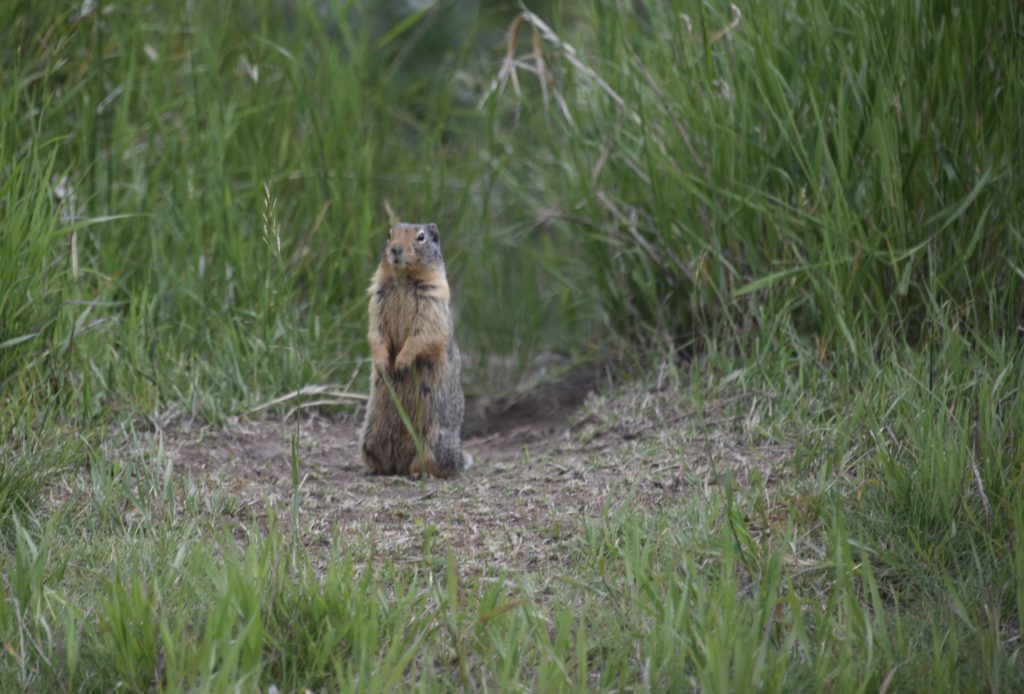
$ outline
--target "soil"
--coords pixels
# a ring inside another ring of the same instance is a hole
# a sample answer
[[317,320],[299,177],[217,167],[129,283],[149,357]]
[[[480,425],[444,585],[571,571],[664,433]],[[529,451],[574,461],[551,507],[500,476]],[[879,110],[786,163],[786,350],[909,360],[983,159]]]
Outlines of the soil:
[[685,404],[690,400],[678,386],[636,383],[602,390],[606,377],[602,368],[573,369],[558,379],[517,394],[468,401],[464,446],[475,460],[473,467],[452,480],[370,476],[360,460],[357,443],[362,408],[328,416],[306,409],[286,420],[236,418],[223,428],[172,426],[162,429],[163,443],[177,473],[189,475],[200,489],[230,497],[237,520],[266,526],[271,508],[279,522],[288,525],[294,489],[291,464],[294,440],[299,463],[299,531],[306,545],[327,547],[333,543],[402,562],[421,562],[429,552],[442,556],[450,548],[466,572],[534,571],[565,559],[566,543],[586,521],[623,506],[648,509],[681,503],[719,483],[728,469],[739,485],[755,467],[763,478],[779,474],[789,448],[754,440],[759,403],[756,395],[730,398],[707,404],[702,426]]

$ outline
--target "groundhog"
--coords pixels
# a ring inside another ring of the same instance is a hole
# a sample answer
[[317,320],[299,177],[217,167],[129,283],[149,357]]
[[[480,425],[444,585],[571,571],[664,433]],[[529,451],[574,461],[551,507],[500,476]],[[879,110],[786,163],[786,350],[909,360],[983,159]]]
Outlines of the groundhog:
[[462,451],[460,432],[464,413],[464,396],[460,381],[461,357],[454,337],[449,290],[437,224],[398,224],[390,229],[380,262],[369,288],[369,341],[373,363],[367,412],[360,439],[363,458],[372,473],[406,475],[425,473],[447,478],[469,467],[473,460]]

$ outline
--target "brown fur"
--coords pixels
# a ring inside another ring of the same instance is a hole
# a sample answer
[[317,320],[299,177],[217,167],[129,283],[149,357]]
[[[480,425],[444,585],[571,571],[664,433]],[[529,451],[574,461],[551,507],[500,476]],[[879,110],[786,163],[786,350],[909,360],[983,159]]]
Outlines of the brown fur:
[[[472,460],[461,451],[460,432],[465,402],[460,382],[461,357],[454,338],[449,299],[450,294],[436,225],[400,224],[392,228],[380,262],[369,288],[369,340],[373,365],[369,401],[360,444],[365,464],[377,474],[414,474],[420,471],[446,478],[468,467]],[[402,417],[403,412],[417,435],[415,440]]]

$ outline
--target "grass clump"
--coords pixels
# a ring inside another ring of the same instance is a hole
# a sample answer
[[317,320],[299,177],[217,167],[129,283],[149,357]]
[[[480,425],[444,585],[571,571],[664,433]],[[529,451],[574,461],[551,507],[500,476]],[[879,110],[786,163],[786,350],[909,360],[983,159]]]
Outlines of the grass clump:
[[584,16],[593,31],[593,52],[582,59],[558,51],[566,42],[536,15],[524,15],[548,58],[546,74],[565,108],[548,107],[553,134],[531,151],[531,159],[560,170],[560,199],[578,251],[584,253],[607,318],[617,329],[682,341],[711,332],[737,336],[784,315],[806,336],[856,362],[870,361],[889,336],[919,345],[947,309],[984,334],[1013,334],[1024,303],[1018,257],[1024,255],[1020,210],[1018,79],[1024,56],[1013,38],[1020,25],[1019,7],[1008,4],[879,7],[869,4],[777,3],[727,11],[726,5],[654,3],[635,13],[615,2],[594,2]]

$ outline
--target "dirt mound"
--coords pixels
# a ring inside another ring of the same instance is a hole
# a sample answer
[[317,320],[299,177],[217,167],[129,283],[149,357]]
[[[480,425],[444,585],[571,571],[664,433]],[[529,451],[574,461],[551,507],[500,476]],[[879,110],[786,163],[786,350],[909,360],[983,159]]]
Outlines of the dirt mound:
[[727,468],[740,480],[755,465],[767,476],[788,451],[782,446],[750,445],[741,425],[721,427],[710,434],[692,429],[679,392],[658,392],[635,385],[601,396],[591,390],[603,373],[591,370],[570,372],[565,378],[526,394],[470,403],[465,446],[477,462],[467,473],[450,480],[369,476],[360,460],[357,445],[360,412],[331,418],[309,413],[289,422],[239,419],[222,428],[169,427],[163,431],[164,445],[178,473],[191,475],[201,488],[228,495],[237,501],[232,512],[240,521],[265,523],[271,506],[277,507],[276,516],[286,523],[294,490],[291,475],[293,441],[299,462],[300,533],[308,545],[327,545],[336,529],[343,546],[400,561],[418,561],[441,548],[451,548],[467,570],[490,572],[509,569],[526,570],[561,560],[564,542],[583,519],[597,517],[603,509],[624,504],[646,508],[673,502],[701,485],[715,484]]

